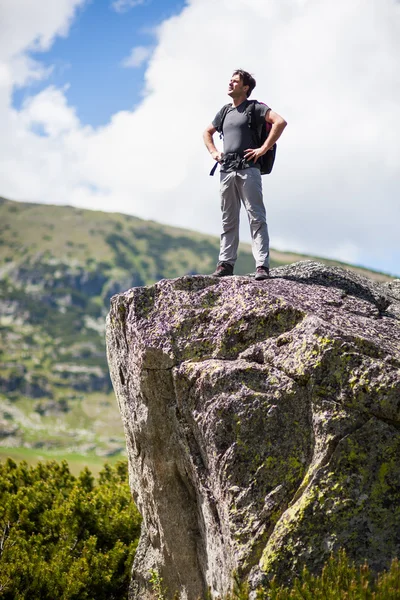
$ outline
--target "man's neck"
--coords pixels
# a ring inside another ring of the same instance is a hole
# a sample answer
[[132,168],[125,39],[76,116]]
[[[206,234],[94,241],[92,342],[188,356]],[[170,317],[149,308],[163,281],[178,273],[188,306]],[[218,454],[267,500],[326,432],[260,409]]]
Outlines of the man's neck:
[[247,100],[247,96],[245,95],[235,98],[232,98],[232,104],[234,107],[238,107],[241,104],[246,100]]

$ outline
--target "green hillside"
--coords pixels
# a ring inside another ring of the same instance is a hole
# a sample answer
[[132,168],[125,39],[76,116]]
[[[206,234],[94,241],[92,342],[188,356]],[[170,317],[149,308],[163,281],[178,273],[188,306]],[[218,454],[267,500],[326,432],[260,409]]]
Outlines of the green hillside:
[[[104,456],[116,456],[124,452],[123,432],[111,386],[105,356],[104,323],[111,295],[135,286],[149,285],[162,278],[172,278],[187,274],[212,272],[217,261],[219,238],[135,218],[131,216],[79,209],[72,207],[19,203],[0,198],[0,455],[48,456],[85,455],[95,461]],[[255,270],[249,245],[242,245],[235,273],[244,274]],[[271,251],[272,267],[311,257]],[[383,280],[390,276],[361,269],[366,275]],[[341,263],[325,260],[331,264]]]

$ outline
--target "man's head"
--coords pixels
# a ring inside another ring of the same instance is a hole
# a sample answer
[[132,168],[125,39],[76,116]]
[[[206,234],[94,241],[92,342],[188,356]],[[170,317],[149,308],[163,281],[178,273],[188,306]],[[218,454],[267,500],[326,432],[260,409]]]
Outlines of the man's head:
[[238,69],[233,72],[231,79],[229,83],[228,91],[228,95],[232,97],[237,97],[244,94],[248,98],[256,85],[256,82],[253,76],[249,73],[241,69]]

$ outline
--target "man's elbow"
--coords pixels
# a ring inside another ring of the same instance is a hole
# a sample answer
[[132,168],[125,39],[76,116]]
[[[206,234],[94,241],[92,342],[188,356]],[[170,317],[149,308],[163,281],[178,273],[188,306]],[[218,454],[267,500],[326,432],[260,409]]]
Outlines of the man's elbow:
[[205,144],[211,143],[213,139],[213,136],[208,127],[203,133],[203,140]]
[[279,125],[282,131],[284,130],[287,125],[287,121],[282,117],[280,117]]

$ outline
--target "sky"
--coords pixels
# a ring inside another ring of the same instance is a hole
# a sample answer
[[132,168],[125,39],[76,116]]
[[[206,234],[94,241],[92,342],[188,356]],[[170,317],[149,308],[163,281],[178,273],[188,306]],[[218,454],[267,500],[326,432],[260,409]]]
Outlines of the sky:
[[[227,85],[233,70],[240,67],[253,73],[258,83],[251,97],[265,102],[289,122],[279,142],[274,172],[262,178],[272,248],[334,258],[400,275],[400,68],[400,4],[398,0],[32,0],[1,0],[0,9],[0,196],[15,200],[78,206],[96,210],[119,212],[216,235],[220,234],[219,177],[208,175],[213,163],[202,142],[202,132],[227,100]],[[246,215],[242,212],[241,239],[251,240]]]

